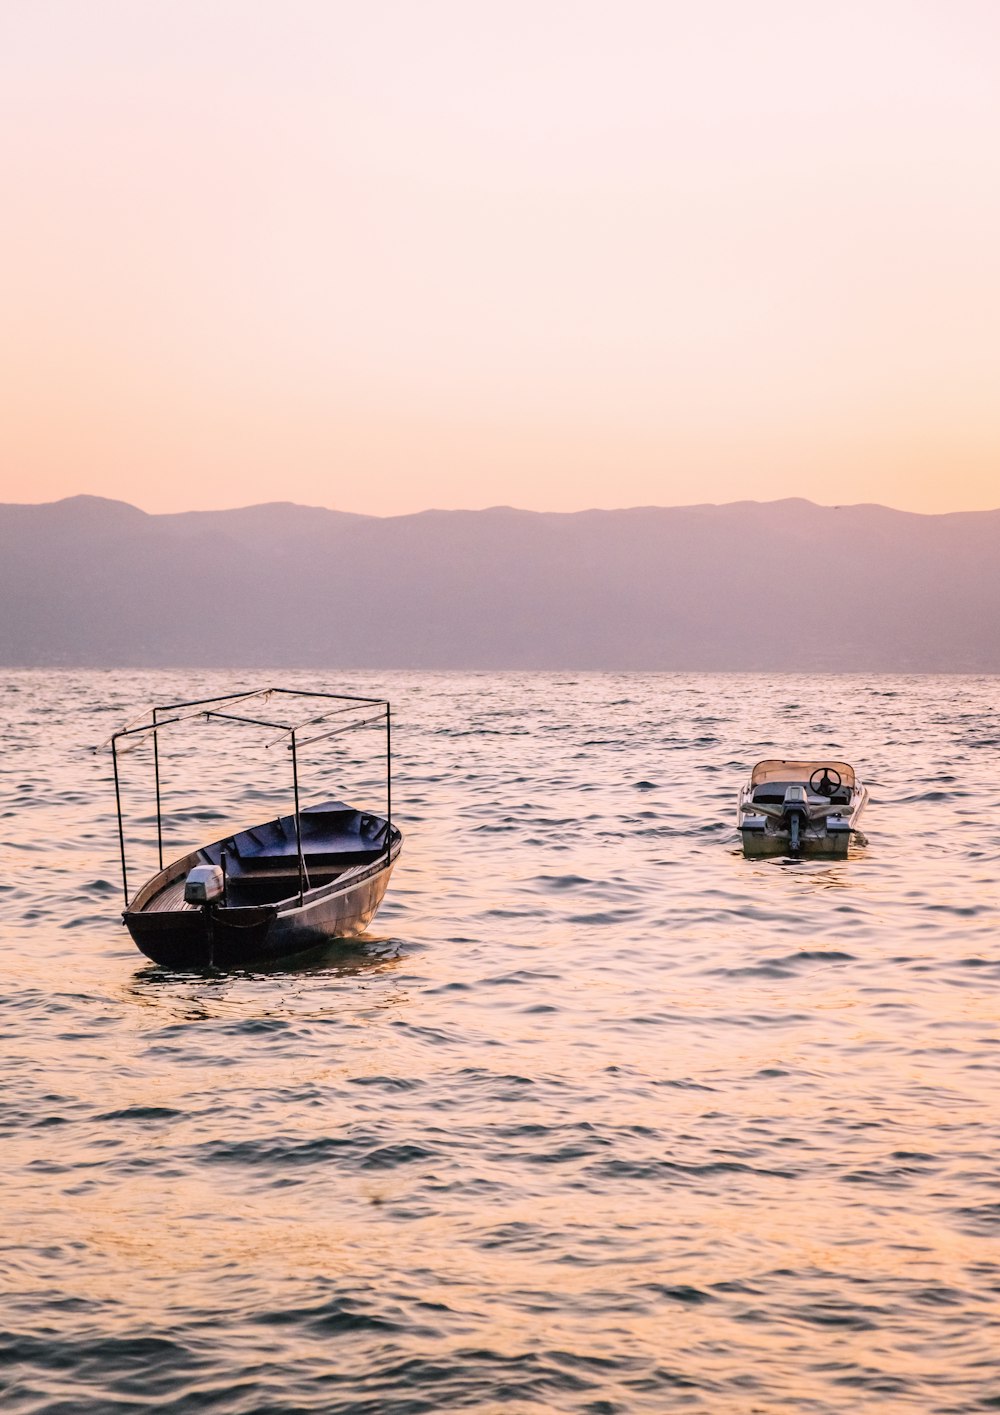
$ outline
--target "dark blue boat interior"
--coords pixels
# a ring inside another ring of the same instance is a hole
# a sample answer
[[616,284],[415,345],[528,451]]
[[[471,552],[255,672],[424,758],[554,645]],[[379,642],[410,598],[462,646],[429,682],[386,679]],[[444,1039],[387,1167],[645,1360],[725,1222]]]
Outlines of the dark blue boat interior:
[[[294,814],[237,833],[204,849],[201,853],[214,864],[225,864],[228,904],[233,907],[279,902],[298,893],[300,884],[296,820]],[[304,809],[299,816],[306,890],[326,884],[351,867],[372,863],[385,853],[388,829],[386,820],[335,801]]]

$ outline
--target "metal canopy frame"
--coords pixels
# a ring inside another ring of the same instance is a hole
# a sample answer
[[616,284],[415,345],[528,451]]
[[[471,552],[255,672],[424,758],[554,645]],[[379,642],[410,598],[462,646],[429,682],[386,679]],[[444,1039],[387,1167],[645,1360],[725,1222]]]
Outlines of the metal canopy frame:
[[[298,762],[298,747],[384,721],[386,769],[386,857],[388,861],[391,848],[391,710],[389,700],[281,687],[262,689],[154,706],[145,710],[141,718],[150,717],[148,722],[136,721],[115,733],[102,745],[111,747],[125,910],[129,907],[126,853],[118,760],[120,749],[118,744],[152,734],[159,870],[164,869],[159,737],[160,730],[181,722],[200,719],[224,721],[273,729],[279,735],[265,744],[265,750],[289,737],[287,748],[291,754],[296,841],[299,870],[299,897],[302,902],[306,877],[301,831]],[[230,707],[262,700],[266,703],[274,694],[348,704],[329,708],[296,722],[275,721],[223,710]],[[368,708],[378,709],[374,713],[300,739],[298,733],[341,715],[362,712]]]

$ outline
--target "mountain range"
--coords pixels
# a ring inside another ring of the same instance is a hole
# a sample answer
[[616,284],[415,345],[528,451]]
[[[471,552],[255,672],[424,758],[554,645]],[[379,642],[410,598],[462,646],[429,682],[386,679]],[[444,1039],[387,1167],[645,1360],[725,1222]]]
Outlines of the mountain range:
[[79,496],[41,505],[0,504],[0,662],[10,666],[230,667],[1000,672],[1000,510],[924,516],[873,505],[824,507],[802,500],[544,514],[507,508],[374,517],[280,502],[226,511],[151,515],[123,502]]

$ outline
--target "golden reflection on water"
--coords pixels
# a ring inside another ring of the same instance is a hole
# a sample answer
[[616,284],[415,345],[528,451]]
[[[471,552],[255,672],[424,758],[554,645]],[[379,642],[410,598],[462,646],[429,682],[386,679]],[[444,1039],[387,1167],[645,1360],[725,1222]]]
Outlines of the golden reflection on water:
[[[892,717],[868,681],[843,683],[835,722],[824,684],[710,677],[582,678],[554,716],[551,678],[400,675],[393,684],[356,677],[356,690],[387,688],[400,703],[397,791],[405,850],[371,938],[283,968],[213,977],[174,976],[143,965],[117,922],[114,825],[102,770],[78,748],[101,734],[103,717],[76,724],[27,792],[23,760],[0,757],[7,894],[5,1171],[14,1225],[3,1275],[15,1324],[49,1333],[37,1369],[72,1398],[78,1334],[213,1327],[212,1360],[199,1380],[223,1402],[268,1359],[267,1391],[290,1404],[346,1365],[357,1401],[385,1401],[375,1379],[396,1360],[432,1358],[452,1372],[439,1400],[488,1403],[505,1374],[537,1358],[547,1374],[534,1401],[512,1389],[502,1409],[662,1411],[680,1397],[708,1412],[979,1409],[996,1348],[996,1094],[1000,967],[995,803],[1000,797],[1000,753],[975,748],[963,723],[975,704],[975,741],[988,741],[995,689],[989,681],[895,679]],[[776,749],[837,746],[874,784],[864,846],[839,863],[743,860],[730,821],[743,764]],[[234,792],[239,822],[262,810],[228,759],[203,746],[172,764],[171,799],[191,813],[216,790]],[[26,673],[19,731],[30,740],[59,684]],[[927,764],[953,784],[930,813],[913,782]],[[109,686],[81,674],[73,683],[83,699]],[[587,1388],[559,1384],[554,1371],[586,1371]],[[409,1394],[438,1398],[426,1370]],[[135,685],[116,685],[124,716]]]

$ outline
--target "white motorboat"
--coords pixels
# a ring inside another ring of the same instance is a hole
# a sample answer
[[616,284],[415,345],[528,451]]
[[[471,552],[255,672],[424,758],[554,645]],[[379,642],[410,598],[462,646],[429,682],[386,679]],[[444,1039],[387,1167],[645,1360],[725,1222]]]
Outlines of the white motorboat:
[[844,857],[870,794],[848,763],[826,759],[806,760],[767,759],[756,764],[739,797],[737,822],[746,856],[774,855]]

